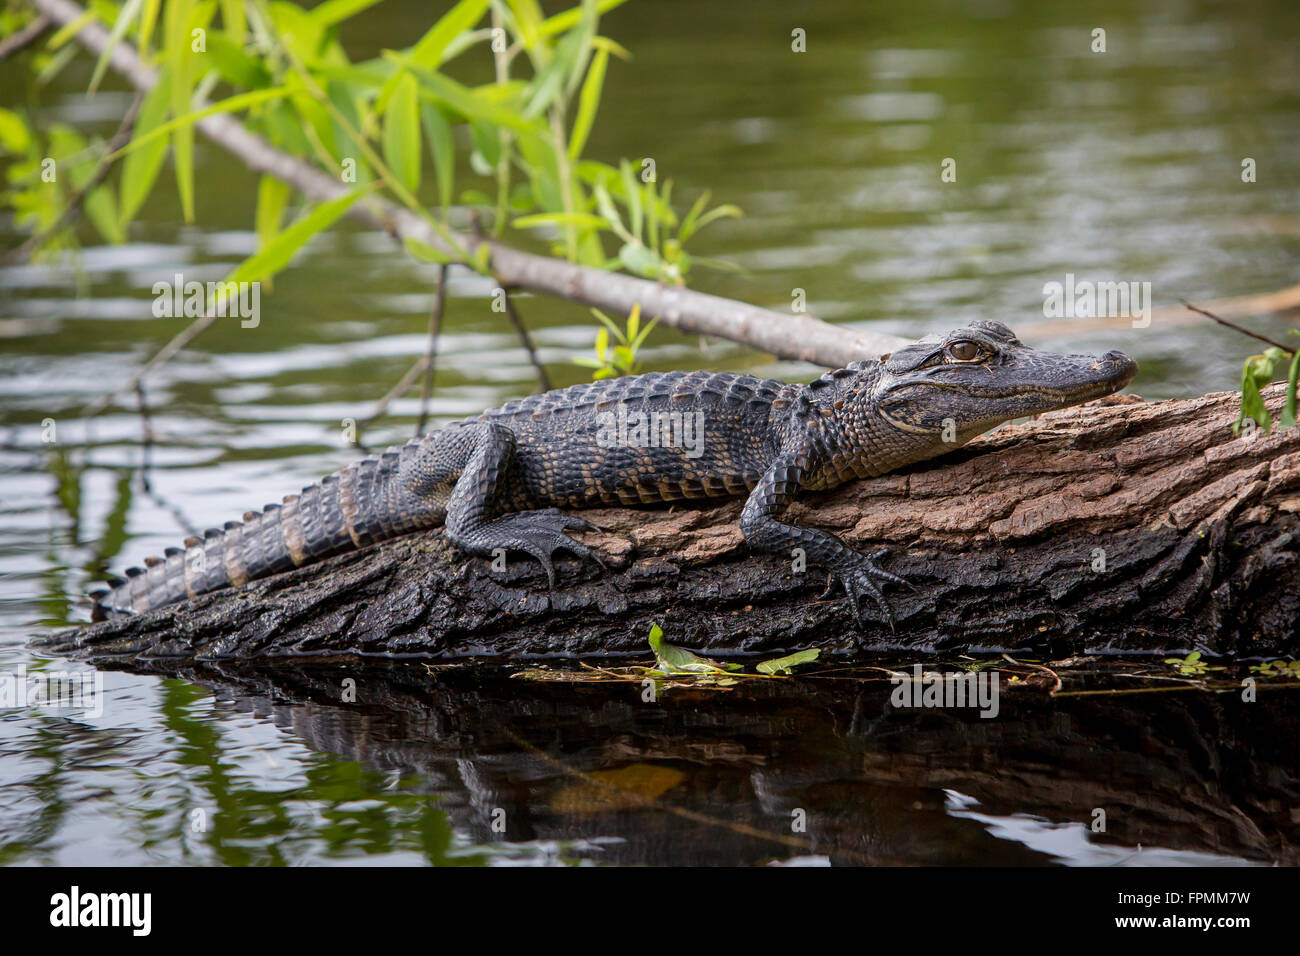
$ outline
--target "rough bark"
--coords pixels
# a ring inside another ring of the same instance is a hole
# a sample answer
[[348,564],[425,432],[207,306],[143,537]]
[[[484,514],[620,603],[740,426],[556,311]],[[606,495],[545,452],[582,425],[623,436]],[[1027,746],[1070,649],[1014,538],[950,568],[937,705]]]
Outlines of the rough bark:
[[[413,535],[233,590],[221,591],[150,613],[55,636],[48,646],[101,659],[248,659],[349,654],[453,657],[612,656],[644,652],[650,625],[658,622],[673,642],[716,655],[819,646],[832,650],[1036,650],[1051,654],[1201,651],[1245,657],[1295,653],[1300,644],[1300,428],[1235,437],[1236,395],[1216,393],[1189,400],[1148,403],[1134,396],[1119,396],[1004,428],[923,466],[803,498],[790,509],[794,520],[832,530],[860,549],[893,548],[885,567],[910,579],[916,590],[888,587],[896,631],[872,608],[865,626],[856,624],[841,591],[820,599],[827,577],[818,568],[796,573],[789,557],[749,552],[737,527],[740,501],[689,507],[597,510],[583,513],[604,530],[579,536],[603,553],[607,569],[561,561],[558,589],[549,595],[538,566],[522,556],[501,572],[455,553],[438,532]],[[1276,414],[1284,395],[1280,384],[1264,393]]]

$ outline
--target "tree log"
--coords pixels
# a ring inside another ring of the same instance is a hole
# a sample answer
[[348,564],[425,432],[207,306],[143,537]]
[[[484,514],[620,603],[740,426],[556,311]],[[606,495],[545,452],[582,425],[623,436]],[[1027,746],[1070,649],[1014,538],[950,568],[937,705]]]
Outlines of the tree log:
[[[603,530],[578,535],[601,552],[607,568],[562,560],[553,594],[536,564],[521,555],[501,572],[455,551],[436,530],[391,541],[235,589],[220,591],[134,617],[61,633],[44,641],[49,649],[99,660],[212,659],[360,656],[466,657],[611,656],[644,653],[650,625],[660,623],[671,642],[717,656],[818,646],[831,650],[1032,651],[1049,654],[1202,652],[1246,658],[1292,654],[1300,648],[1300,428],[1236,437],[1236,394],[1216,393],[1189,400],[1150,402],[1125,394],[997,430],[938,460],[797,501],[790,514],[798,522],[827,528],[862,550],[893,548],[883,566],[911,581],[916,590],[887,587],[897,630],[873,607],[859,626],[839,589],[821,598],[827,575],[815,566],[797,572],[790,557],[749,552],[738,529],[739,501],[690,507],[608,508],[583,513]],[[1276,415],[1285,391],[1275,384],[1264,395]]]

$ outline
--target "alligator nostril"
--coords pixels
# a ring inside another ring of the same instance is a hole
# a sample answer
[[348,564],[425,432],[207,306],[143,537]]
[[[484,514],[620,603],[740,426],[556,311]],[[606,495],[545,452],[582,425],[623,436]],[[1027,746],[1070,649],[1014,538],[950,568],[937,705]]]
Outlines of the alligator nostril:
[[1102,356],[1102,360],[1115,361],[1128,361],[1128,356],[1121,352],[1116,350],[1110,350]]

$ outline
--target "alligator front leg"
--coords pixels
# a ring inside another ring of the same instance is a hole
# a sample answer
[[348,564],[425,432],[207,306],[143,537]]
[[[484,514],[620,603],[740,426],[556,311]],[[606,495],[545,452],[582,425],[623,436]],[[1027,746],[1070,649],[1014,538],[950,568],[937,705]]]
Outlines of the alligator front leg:
[[550,586],[554,589],[555,577],[552,556],[557,550],[566,550],[581,558],[596,558],[589,549],[563,532],[572,528],[593,530],[594,526],[583,519],[552,508],[503,514],[494,512],[493,502],[498,493],[510,484],[509,469],[514,468],[515,436],[506,426],[493,423],[480,423],[467,426],[460,433],[465,460],[448,501],[445,531],[447,538],[462,550],[481,557],[493,557],[499,549],[525,552],[535,558],[545,570]]
[[802,548],[808,560],[828,568],[844,585],[859,623],[864,623],[861,598],[866,594],[874,600],[893,629],[893,616],[875,579],[907,585],[905,580],[878,567],[876,562],[888,554],[888,549],[883,549],[869,556],[851,549],[833,534],[819,529],[790,524],[779,520],[778,516],[798,492],[801,480],[809,468],[808,451],[800,449],[782,453],[771,465],[748,497],[740,519],[740,527],[748,544],[762,550],[787,553],[795,548]]

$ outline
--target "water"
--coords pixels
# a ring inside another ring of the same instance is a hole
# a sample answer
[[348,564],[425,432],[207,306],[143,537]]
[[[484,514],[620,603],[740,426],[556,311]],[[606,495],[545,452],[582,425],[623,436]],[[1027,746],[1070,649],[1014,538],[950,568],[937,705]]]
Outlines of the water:
[[[649,712],[617,686],[530,684],[496,671],[430,675],[358,672],[364,707],[330,706],[320,686],[330,675],[104,674],[105,713],[96,718],[19,708],[0,715],[0,857],[4,862],[549,862],[553,861],[1138,862],[1137,843],[1173,862],[1294,859],[1296,788],[1265,773],[1286,760],[1220,737],[1224,696],[1153,694],[1136,704],[1024,701],[993,722],[930,715],[873,726],[877,690],[856,682],[844,696],[807,682],[673,700]],[[701,233],[694,251],[744,266],[746,275],[696,271],[694,287],[782,309],[801,288],[813,314],[910,336],[995,317],[1040,346],[1130,352],[1143,366],[1133,391],[1155,399],[1232,388],[1251,342],[1205,322],[1039,336],[1044,283],[1075,276],[1151,282],[1156,305],[1271,291],[1293,284],[1300,243],[1300,76],[1295,5],[1095,4],[1050,10],[1005,3],[733,5],[634,1],[608,18],[605,31],[634,51],[631,64],[614,63],[588,155],[603,159],[650,156],[687,203],[705,187],[747,213]],[[257,330],[221,322],[147,381],[152,448],[129,395],[87,425],[78,409],[129,375],[180,326],[149,314],[153,282],[218,278],[250,251],[254,178],[211,146],[199,145],[197,226],[184,226],[167,172],[124,247],[87,246],[75,267],[19,266],[0,271],[0,669],[64,667],[30,655],[27,639],[85,614],[76,602],[92,581],[343,466],[358,454],[340,439],[343,419],[361,418],[422,352],[435,268],[412,264],[389,239],[346,227],[318,239],[264,298]],[[525,353],[488,300],[488,283],[461,275],[451,286],[433,421],[447,421],[528,392],[535,381]],[[1115,824],[1104,838],[1084,829],[1094,805],[1112,806],[1143,787],[1135,779],[1107,789],[1114,756],[1159,747],[1158,726],[1179,726],[1200,762],[1165,761],[1162,795],[1141,811],[1144,829]],[[817,370],[726,344],[657,331],[645,355],[646,368],[709,367],[806,380]],[[584,378],[570,360],[591,347],[594,322],[581,306],[526,297],[518,303],[557,385]],[[130,96],[84,97],[88,63],[42,94],[46,118],[109,134]],[[592,810],[570,791],[589,773],[649,766],[628,779],[672,784],[647,807]],[[423,29],[431,15],[423,4],[388,2],[343,33],[357,58]],[[420,413],[415,390],[362,436],[371,448],[407,438]],[[1272,694],[1250,712],[1274,728],[1294,719],[1293,695]],[[2,64],[4,106],[28,101],[18,69]],[[1254,761],[1258,790],[1227,782],[1229,758]],[[790,813],[801,806],[815,825],[791,843]],[[1244,814],[1267,840],[1225,826],[1223,814]],[[1011,786],[1031,760],[1046,789]],[[1093,27],[1107,29],[1108,53],[1089,52]],[[808,53],[789,52],[793,27],[807,30]],[[1256,159],[1258,182],[1241,183],[1241,158]],[[943,158],[957,160],[957,183],[939,181]],[[1290,326],[1276,318],[1253,324],[1278,337]],[[42,443],[43,420],[54,419],[58,443]],[[1178,802],[1193,785],[1215,800]],[[489,825],[498,807],[510,823],[502,834]],[[761,837],[715,823],[741,821]],[[21,240],[5,222],[5,246]]]

